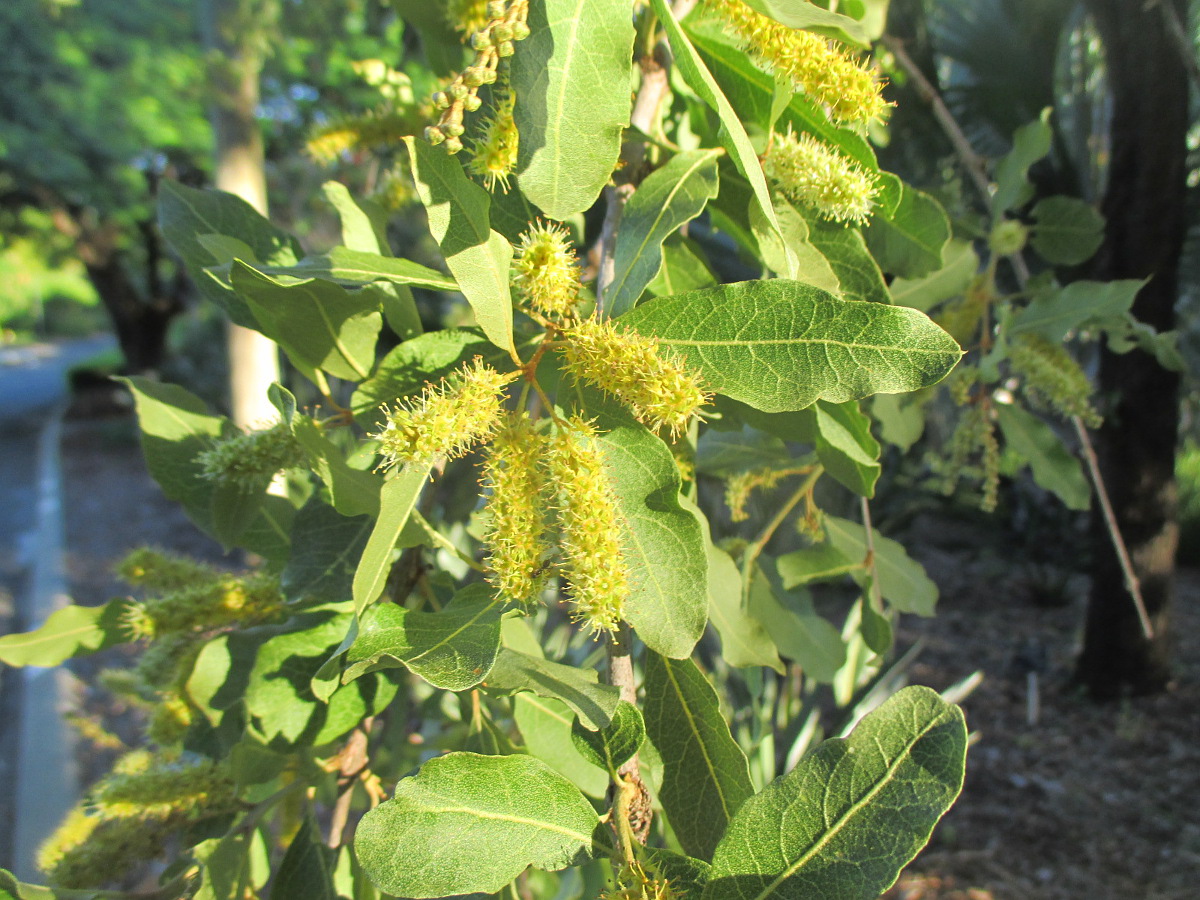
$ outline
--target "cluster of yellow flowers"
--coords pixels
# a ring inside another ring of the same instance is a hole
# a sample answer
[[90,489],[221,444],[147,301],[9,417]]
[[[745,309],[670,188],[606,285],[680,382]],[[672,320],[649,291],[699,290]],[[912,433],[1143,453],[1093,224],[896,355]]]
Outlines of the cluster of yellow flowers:
[[490,190],[495,190],[498,185],[502,191],[507,191],[509,176],[516,170],[519,138],[514,119],[515,97],[511,90],[502,91],[499,101],[495,102],[492,116],[485,120],[480,127],[480,137],[473,141],[468,169],[471,173],[483,179]]
[[522,235],[517,245],[513,281],[520,294],[536,312],[558,319],[572,319],[575,314],[581,288],[580,273],[569,233],[564,226],[539,222]]
[[824,218],[843,223],[863,224],[870,217],[879,188],[877,176],[823,142],[807,134],[797,136],[790,132],[774,137],[763,161],[764,171],[789,199],[813,209]]
[[278,472],[300,466],[305,462],[305,451],[285,424],[279,423],[268,428],[239,433],[219,440],[196,457],[203,477],[217,483],[237,487],[248,492],[264,490]]

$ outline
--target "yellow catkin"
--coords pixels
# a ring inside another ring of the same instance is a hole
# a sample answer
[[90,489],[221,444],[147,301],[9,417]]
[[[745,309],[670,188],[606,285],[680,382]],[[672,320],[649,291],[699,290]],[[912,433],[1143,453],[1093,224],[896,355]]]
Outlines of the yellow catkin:
[[566,370],[579,379],[592,383],[627,406],[638,420],[654,431],[666,430],[674,437],[685,432],[691,419],[697,415],[709,398],[698,376],[688,370],[672,356],[664,352],[655,338],[618,330],[612,322],[592,318],[584,321],[564,332],[564,342],[561,348]]
[[564,226],[539,222],[522,235],[517,245],[513,269],[513,283],[532,308],[543,315],[562,319],[573,318],[581,287],[580,273],[569,232]]
[[276,473],[301,466],[306,458],[303,448],[285,424],[280,423],[268,428],[241,433],[222,439],[196,457],[201,477],[219,484],[235,487],[248,492],[265,490]]
[[619,541],[620,527],[617,502],[605,472],[603,456],[592,426],[574,417],[566,427],[561,427],[550,441],[549,466],[552,479],[558,492],[563,568],[574,609],[572,616],[595,632],[616,630],[620,624],[630,591],[629,575]]
[[790,28],[760,14],[739,0],[706,0],[706,5],[743,44],[760,63],[793,82],[797,90],[828,111],[831,118],[841,122],[866,123],[881,117],[888,104],[881,98],[882,84],[873,71],[823,37],[808,32]]
[[547,452],[547,438],[535,430],[527,417],[512,417],[493,439],[484,466],[484,481],[489,490],[488,508],[490,517],[487,533],[489,580],[503,596],[515,601],[528,604],[536,599],[545,581],[546,559],[550,550],[546,535],[545,504],[547,479],[541,464]]
[[155,637],[171,634],[202,631],[234,624],[259,621],[272,617],[283,609],[284,603],[277,576],[267,572],[256,572],[242,576],[226,573],[213,573],[210,577],[128,606],[124,614],[125,627],[135,639]]
[[468,168],[471,173],[483,179],[489,189],[494,191],[498,185],[504,193],[508,190],[510,176],[516,170],[519,136],[514,120],[515,99],[511,90],[507,90],[496,104],[493,114],[481,126],[479,138],[472,143]]
[[730,509],[732,522],[746,521],[750,516],[745,507],[755,489],[769,490],[790,473],[786,471],[779,471],[767,468],[736,474],[727,480],[725,500]]
[[157,758],[151,760],[144,770],[127,773],[115,773],[102,780],[91,792],[91,806],[101,818],[139,818],[155,820],[192,821],[234,810],[238,805],[235,783],[225,766],[207,759],[188,762]]
[[1013,341],[1009,348],[1009,357],[1013,370],[1022,377],[1026,394],[1034,402],[1049,407],[1065,417],[1078,416],[1088,427],[1095,428],[1102,424],[1102,418],[1091,404],[1092,384],[1079,364],[1064,346],[1034,334],[1024,334]]
[[841,223],[863,224],[871,215],[879,189],[877,176],[823,142],[807,134],[798,136],[790,133],[775,136],[763,161],[764,171],[788,198],[812,209],[824,218]]
[[473,361],[459,370],[452,379],[436,386],[428,384],[419,398],[392,408],[385,406],[386,424],[382,431],[371,436],[379,441],[383,461],[380,468],[390,468],[408,462],[428,464],[443,455],[450,458],[462,456],[477,443],[491,437],[500,422],[503,410],[504,387],[517,376],[503,374],[484,364],[478,356]]

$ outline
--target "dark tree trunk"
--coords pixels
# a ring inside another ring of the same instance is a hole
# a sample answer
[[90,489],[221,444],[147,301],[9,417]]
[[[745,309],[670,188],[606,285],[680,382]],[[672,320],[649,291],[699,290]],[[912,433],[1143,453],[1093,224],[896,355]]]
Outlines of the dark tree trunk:
[[[1105,423],[1097,436],[1101,464],[1121,529],[1130,551],[1155,635],[1147,640],[1099,516],[1094,524],[1097,553],[1083,649],[1076,674],[1095,699],[1113,699],[1126,690],[1141,694],[1161,690],[1170,682],[1169,621],[1178,533],[1174,471],[1177,434],[1179,377],[1139,350],[1120,356],[1104,350],[1101,357],[1100,388],[1108,403]],[[1188,81],[1182,57],[1165,28],[1164,9],[1128,0],[1087,0],[1104,42],[1113,109],[1109,174],[1103,209],[1108,221],[1105,242],[1096,258],[1094,275],[1100,279],[1151,278],[1133,305],[1136,317],[1162,331],[1173,327],[1180,255],[1185,233],[1185,161],[1188,120]],[[1182,16],[1181,0],[1164,0]]]

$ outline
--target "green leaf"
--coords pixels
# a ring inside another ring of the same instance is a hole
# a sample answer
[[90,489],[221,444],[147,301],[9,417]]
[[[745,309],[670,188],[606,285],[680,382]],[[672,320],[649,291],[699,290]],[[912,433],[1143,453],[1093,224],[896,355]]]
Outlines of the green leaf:
[[374,605],[363,614],[357,637],[346,654],[346,668],[342,677],[344,683],[373,671],[404,666],[438,688],[459,691],[473,687],[488,677],[499,653],[501,603],[487,585],[477,584],[462,590],[445,609],[439,612],[414,611],[389,603]]
[[291,553],[280,577],[282,590],[289,600],[322,603],[345,601],[351,597],[354,572],[373,525],[373,520],[365,515],[348,518],[339,514],[330,506],[313,498],[299,512],[293,525]]
[[418,394],[428,382],[435,384],[465,363],[479,355],[485,363],[507,371],[508,355],[473,330],[459,329],[443,329],[425,334],[402,343],[387,354],[371,378],[361,383],[351,399],[351,408],[361,423],[368,427],[376,423],[380,406]]
[[1147,282],[1139,280],[1115,280],[1110,282],[1076,281],[1059,290],[1054,290],[1041,294],[1029,305],[1015,314],[1008,329],[1010,335],[1033,331],[1053,343],[1061,343],[1069,333],[1086,325],[1124,316],[1130,311],[1137,294]]
[[458,285],[453,279],[434,270],[406,259],[399,259],[338,246],[333,248],[326,254],[306,257],[295,264],[282,266],[260,265],[254,266],[260,273],[275,278],[293,278],[299,280],[316,278],[352,287],[379,282],[386,282],[443,291],[458,291]]
[[[326,200],[336,209],[341,225],[342,245],[351,250],[389,256],[390,252],[386,237],[386,219],[372,217],[364,206],[360,206],[352,197],[348,188],[340,182],[330,180],[322,185],[322,191]],[[374,207],[374,212],[380,212],[379,207]]]
[[860,496],[871,498],[882,468],[879,461],[881,448],[870,432],[870,419],[861,410],[857,402],[834,404],[821,401],[812,407],[815,423],[814,444],[818,457],[828,473],[846,487]]
[[739,431],[719,431],[714,428],[707,429],[700,435],[697,445],[695,464],[698,472],[723,478],[755,469],[768,468],[786,468],[793,463],[793,454],[781,438],[750,426],[743,426]]
[[669,295],[711,286],[717,283],[699,247],[693,242],[677,234],[667,238],[662,247],[663,263],[654,279],[647,286],[646,290],[653,296]]
[[[884,598],[900,611],[925,616],[932,616],[938,597],[937,585],[928,578],[923,567],[910,557],[902,545],[873,531],[874,559],[877,576],[877,585]],[[863,525],[828,515],[824,520],[824,527],[829,543],[850,560],[864,560],[867,555],[866,533]],[[861,583],[862,573],[855,577]]]
[[861,230],[827,222],[810,213],[807,217],[809,231],[808,240],[828,262],[837,278],[842,296],[847,300],[877,302],[890,302],[889,290],[879,266],[869,252]]
[[512,247],[504,237],[490,228],[489,219],[490,198],[487,192],[467,177],[459,161],[441,149],[410,137],[404,140],[409,152],[411,172],[427,214],[430,231],[440,247],[449,269],[474,312],[480,328],[493,343],[504,350],[513,350],[513,312],[509,281],[509,272],[513,255]]
[[410,465],[403,469],[382,487],[379,514],[363,552],[353,579],[352,590],[356,614],[361,615],[364,610],[378,599],[382,593],[393,563],[394,549],[429,475],[429,467]]
[[599,820],[590,803],[575,786],[536,759],[523,755],[487,757],[469,753],[453,753],[427,761],[417,775],[399,780],[394,797],[367,813],[356,828],[355,847],[360,863],[377,886],[387,893],[410,898],[437,898],[474,892],[495,893],[531,865],[550,871],[581,863],[589,857],[593,831]]
[[950,222],[943,208],[932,196],[905,184],[899,204],[892,216],[874,215],[864,232],[867,246],[883,271],[908,279],[924,278],[943,267],[943,253],[951,237]]
[[781,242],[768,232],[755,232],[759,255],[768,269],[784,278],[799,278],[802,272],[805,283],[824,289],[837,296],[841,290],[841,284],[829,260],[810,239],[811,231],[808,220],[795,206],[783,199],[776,198],[775,210],[780,226]]
[[835,897],[839,900],[874,900],[893,883],[902,869],[926,843],[934,825],[956,798],[962,786],[967,735],[962,713],[926,687],[909,687],[899,692],[861,721],[849,738],[827,740],[789,772],[743,805],[714,854],[711,878],[702,897],[706,900],[795,900],[808,897]]
[[603,798],[610,783],[610,777],[582,755],[572,739],[572,729],[578,721],[575,714],[566,704],[556,700],[537,696],[529,692],[522,692],[513,697],[513,717],[524,743],[526,752],[544,762],[552,769],[566,778],[591,797]]
[[717,195],[719,185],[717,159],[722,151],[709,149],[680,153],[642,182],[623,209],[614,252],[614,277],[605,294],[605,309],[608,316],[618,316],[634,306],[663,264],[662,244],[666,238],[702,212],[708,201]]
[[1018,128],[1014,134],[1012,150],[996,163],[994,178],[997,187],[992,202],[994,218],[998,223],[1004,212],[1020,208],[1032,197],[1034,189],[1028,178],[1028,172],[1031,166],[1048,154],[1052,146],[1053,130],[1049,123],[1051,109],[1046,107],[1038,120]]
[[512,58],[511,85],[520,100],[513,113],[520,136],[516,178],[521,192],[546,215],[559,221],[590,208],[611,176],[619,156],[622,128],[630,122],[631,98],[624,86],[631,83],[634,31],[630,0],[544,0],[529,7],[528,25],[531,31]]
[[311,812],[303,820],[300,827],[280,862],[273,878],[268,900],[337,900],[338,896],[333,884],[331,852],[322,843],[320,833]]
[[893,303],[918,309],[926,312],[939,303],[954,297],[961,296],[975,277],[979,267],[979,258],[970,242],[953,237],[944,250],[942,267],[930,274],[916,279],[895,278],[889,286]]
[[595,765],[615,776],[618,768],[634,756],[641,747],[646,737],[646,730],[643,718],[637,707],[625,701],[620,701],[609,725],[597,731],[589,730],[576,719],[572,725],[571,738],[579,753]]
[[131,638],[124,624],[124,616],[129,606],[129,600],[115,599],[99,606],[89,607],[69,605],[53,612],[40,627],[30,632],[9,634],[0,637],[0,662],[13,667],[33,666],[54,667],[68,659],[97,652],[108,647],[128,642]]
[[158,190],[158,218],[164,237],[184,261],[192,280],[206,297],[224,309],[237,324],[257,329],[257,322],[250,310],[228,284],[206,271],[206,267],[229,261],[216,256],[204,244],[203,239],[208,235],[234,237],[253,254],[252,262],[272,266],[291,266],[301,256],[301,248],[293,237],[274,226],[243,199],[235,195],[215,190],[197,190],[173,181],[162,180]]
[[1018,454],[1030,466],[1034,480],[1039,486],[1056,494],[1069,509],[1084,510],[1090,506],[1091,488],[1084,474],[1079,460],[1069,452],[1059,437],[1048,424],[1025,410],[1010,404],[996,404],[997,422],[1004,435],[1007,446]]
[[746,757],[734,740],[721,713],[716,692],[692,660],[673,660],[648,650],[645,663],[645,722],[648,736],[664,761],[663,784],[659,795],[666,815],[685,853],[707,861],[739,808],[754,793]]
[[503,694],[529,691],[539,696],[565,702],[589,728],[600,729],[608,726],[615,714],[619,698],[618,688],[599,684],[595,669],[583,669],[550,661],[504,647],[500,652],[486,682],[487,689]]
[[603,452],[621,520],[621,548],[630,576],[630,595],[626,603],[624,617],[649,647],[674,659],[687,657],[703,634],[707,616],[707,573],[703,539],[697,519],[680,505],[682,478],[669,448],[615,403],[596,400],[585,407],[601,431],[598,441]]
[[675,62],[684,80],[702,101],[715,111],[722,126],[719,137],[738,169],[751,185],[754,201],[754,208],[770,231],[779,236],[780,227],[773,208],[770,192],[755,150],[738,115],[672,13],[665,0],[652,0],[654,10],[667,35],[671,47],[675,54]]
[[826,683],[832,681],[846,660],[846,648],[839,631],[815,611],[811,597],[806,592],[789,595],[781,600],[763,567],[758,565],[751,575],[746,602],[749,613],[762,622],[783,657],[791,660],[801,668],[806,676],[818,682]]
[[339,378],[360,381],[366,378],[374,361],[375,345],[383,323],[379,296],[374,293],[353,293],[334,283],[316,279],[284,285],[236,259],[230,269],[231,284],[252,311],[262,332],[281,346],[295,362],[309,368],[320,368]]
[[915,394],[901,395],[876,395],[871,402],[871,410],[873,417],[880,423],[880,435],[885,442],[897,447],[902,451],[908,451],[923,435],[926,421],[924,405],[929,399],[930,391],[924,391]]
[[746,4],[760,13],[791,28],[813,31],[837,40],[865,47],[870,44],[862,23],[848,16],[831,12],[816,5],[808,0],[745,0]]
[[814,583],[841,578],[862,567],[862,560],[849,558],[829,542],[819,544],[787,553],[776,560],[777,570],[784,588],[789,589]]
[[348,463],[344,452],[330,440],[311,417],[297,415],[290,422],[293,434],[304,449],[309,465],[327,487],[331,504],[341,515],[349,517],[364,515],[376,516],[379,511],[380,495],[384,481],[378,474],[351,467]]
[[781,279],[738,283],[645,302],[617,320],[623,327],[658,337],[663,345],[679,351],[690,367],[699,371],[710,389],[770,413],[801,409],[821,399],[839,403],[876,393],[907,392],[942,380],[962,355],[955,341],[919,311],[884,304],[844,302],[815,287]]
[[1103,242],[1105,219],[1092,205],[1075,198],[1064,196],[1052,196],[1039,201],[1031,211],[1035,223],[1031,232],[1031,243],[1035,251],[1048,262],[1059,265],[1077,265],[1091,258]]

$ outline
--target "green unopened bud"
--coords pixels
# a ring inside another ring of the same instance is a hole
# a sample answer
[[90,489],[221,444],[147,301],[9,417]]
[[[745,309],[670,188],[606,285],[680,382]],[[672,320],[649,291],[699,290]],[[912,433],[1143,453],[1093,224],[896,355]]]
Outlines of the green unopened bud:
[[501,22],[493,26],[491,30],[491,37],[498,42],[511,41],[513,36],[513,26],[507,23]]
[[445,124],[442,129],[448,137],[452,137],[454,138],[461,137],[465,132],[465,127],[459,122]]
[[1028,236],[1028,228],[1017,220],[1006,219],[996,224],[988,238],[989,249],[998,256],[1005,256],[1020,252],[1025,246]]
[[515,51],[514,46],[512,41],[503,41],[498,43],[496,48],[497,54],[500,58],[507,58],[512,56]]
[[486,8],[488,19],[500,19],[505,16],[507,3],[502,0],[489,0]]
[[478,50],[486,49],[492,46],[492,38],[490,32],[485,30],[477,32],[472,35],[470,43],[473,49]]
[[479,109],[482,104],[481,98],[476,93],[468,96],[463,100],[463,106],[466,111],[473,112]]
[[436,126],[427,126],[424,132],[424,135],[427,142],[434,146],[441,144],[445,141],[446,137],[442,130]]
[[452,155],[461,152],[464,148],[462,141],[457,137],[448,137],[443,146],[447,153]]
[[462,102],[471,92],[466,83],[456,81],[447,88],[447,92],[453,102]]
[[523,40],[529,36],[530,30],[528,26],[523,22],[515,22],[512,26],[512,40],[517,41]]
[[451,104],[451,98],[443,91],[437,91],[432,96],[432,102],[436,109],[447,109]]
[[461,73],[462,84],[469,88],[476,89],[488,83],[486,76],[488,71],[485,67],[477,66],[470,66]]

